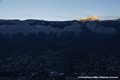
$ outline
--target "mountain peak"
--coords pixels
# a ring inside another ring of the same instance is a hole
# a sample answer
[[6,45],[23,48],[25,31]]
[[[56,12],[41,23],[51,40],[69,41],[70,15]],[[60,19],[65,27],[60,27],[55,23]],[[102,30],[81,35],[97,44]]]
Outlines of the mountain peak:
[[92,16],[84,18],[78,19],[78,21],[84,21],[82,22],[89,21],[99,21],[100,19],[95,15]]

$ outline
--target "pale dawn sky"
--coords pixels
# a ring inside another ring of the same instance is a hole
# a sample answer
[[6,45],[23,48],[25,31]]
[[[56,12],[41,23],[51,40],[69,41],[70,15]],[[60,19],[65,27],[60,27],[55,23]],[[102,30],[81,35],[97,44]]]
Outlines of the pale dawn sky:
[[55,21],[55,20],[59,21],[63,20],[73,20],[81,18],[86,17],[93,15],[97,15],[100,19],[109,19],[120,18],[120,0],[0,0],[0,19],[22,19],[20,20],[28,19],[32,19],[47,20],[51,20]]

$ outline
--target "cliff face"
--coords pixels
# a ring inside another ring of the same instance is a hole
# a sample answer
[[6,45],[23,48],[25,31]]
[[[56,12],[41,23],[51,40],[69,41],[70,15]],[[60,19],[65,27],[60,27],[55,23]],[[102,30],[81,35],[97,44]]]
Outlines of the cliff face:
[[100,19],[96,16],[94,15],[89,17],[78,19],[78,21],[84,21],[82,22],[89,21],[100,21]]

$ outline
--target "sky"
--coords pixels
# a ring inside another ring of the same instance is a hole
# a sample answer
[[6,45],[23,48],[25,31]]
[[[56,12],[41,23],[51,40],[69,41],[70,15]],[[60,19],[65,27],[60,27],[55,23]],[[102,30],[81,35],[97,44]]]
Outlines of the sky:
[[81,18],[90,16],[94,15],[98,16],[101,19],[109,19],[120,18],[120,0],[0,0],[0,19],[19,19],[23,20],[28,19],[37,19],[41,20],[58,21],[75,20]]

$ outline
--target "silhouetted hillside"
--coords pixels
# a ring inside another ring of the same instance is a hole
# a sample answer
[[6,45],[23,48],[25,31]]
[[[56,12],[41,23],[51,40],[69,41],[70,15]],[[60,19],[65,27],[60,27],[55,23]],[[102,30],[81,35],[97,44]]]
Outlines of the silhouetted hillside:
[[[0,74],[5,76],[12,75],[16,76],[16,80],[19,73],[21,73],[21,77],[25,72],[27,77],[29,74],[30,76],[29,72],[33,72],[37,70],[38,74],[42,74],[41,72],[47,71],[43,76],[50,78],[48,74],[50,70],[51,71],[53,70],[63,72],[65,73],[64,77],[67,76],[75,76],[74,72],[76,75],[80,75],[82,72],[86,72],[86,74],[93,72],[97,73],[99,75],[114,75],[112,76],[120,75],[119,71],[120,67],[119,63],[120,61],[119,56],[120,58],[120,22],[111,20],[112,21],[88,21],[84,22],[74,21],[51,21],[29,20],[22,21],[18,20],[0,20],[0,61],[2,61],[0,66],[2,70]],[[13,67],[13,72],[11,72],[11,67],[3,67],[3,65],[7,65],[8,64],[12,66],[13,62],[16,67]],[[29,57],[25,56],[25,59],[23,58],[16,58],[23,55],[30,55],[34,58],[29,60]],[[40,60],[34,64],[34,70],[32,70],[30,66],[31,66],[34,61],[35,60]],[[22,59],[27,62],[26,63],[20,62],[23,60],[20,59]],[[37,66],[36,67],[37,64],[41,64]],[[20,64],[24,64],[24,66],[22,65]],[[24,70],[22,73],[22,69]]]

